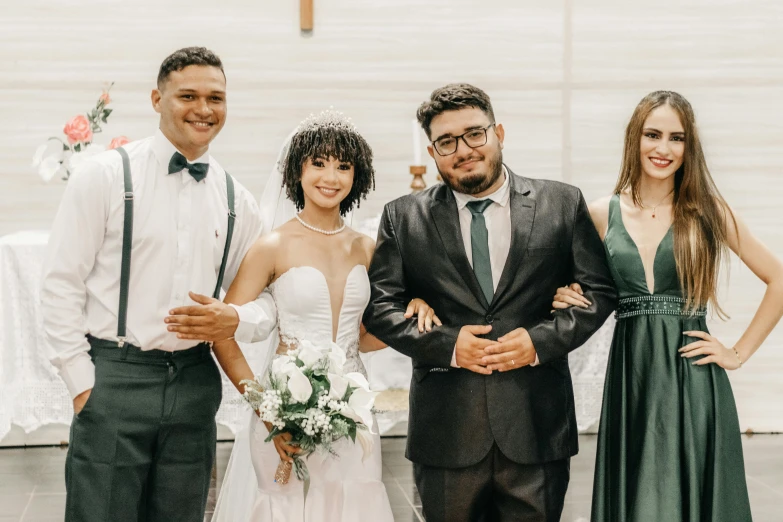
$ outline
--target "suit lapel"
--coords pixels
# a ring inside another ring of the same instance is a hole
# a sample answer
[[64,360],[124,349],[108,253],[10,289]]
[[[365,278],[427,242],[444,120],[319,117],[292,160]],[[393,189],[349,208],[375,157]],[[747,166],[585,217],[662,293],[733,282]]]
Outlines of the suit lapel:
[[508,289],[524,257],[530,237],[535,216],[536,204],[535,200],[530,196],[531,188],[527,180],[514,174],[507,167],[511,180],[510,200],[511,238],[509,253],[494,296],[493,304],[497,303],[502,296]]
[[466,255],[465,247],[462,237],[456,200],[448,187],[443,184],[438,192],[434,194],[431,210],[434,221],[444,248],[449,258],[464,281],[479,302],[485,309],[489,306],[481,289]]

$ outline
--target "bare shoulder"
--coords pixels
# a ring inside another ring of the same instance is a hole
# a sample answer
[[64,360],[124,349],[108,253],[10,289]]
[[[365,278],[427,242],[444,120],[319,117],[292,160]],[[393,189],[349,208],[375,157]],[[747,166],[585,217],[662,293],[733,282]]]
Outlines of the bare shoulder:
[[263,255],[267,256],[276,253],[285,239],[279,228],[269,233],[263,235],[258,239],[256,240],[249,250],[247,256],[254,256]]
[[602,239],[604,238],[608,227],[609,209],[610,202],[613,196],[609,196],[603,197],[593,201],[587,206],[592,220]]
[[[227,295],[227,302],[246,302],[254,297],[241,296],[243,291],[254,288],[258,285],[257,292],[252,296],[257,296],[271,281],[275,270],[275,266],[280,244],[280,235],[276,230],[259,238],[253,243],[244,257],[236,277]],[[239,298],[239,301],[234,300]]]
[[594,221],[599,220],[604,222],[608,221],[609,207],[610,202],[613,196],[609,194],[609,196],[602,197],[593,201],[588,204],[588,209]]
[[351,235],[350,240],[353,247],[361,250],[364,254],[366,258],[366,263],[368,266],[375,249],[375,240],[369,236],[352,229],[347,229]]

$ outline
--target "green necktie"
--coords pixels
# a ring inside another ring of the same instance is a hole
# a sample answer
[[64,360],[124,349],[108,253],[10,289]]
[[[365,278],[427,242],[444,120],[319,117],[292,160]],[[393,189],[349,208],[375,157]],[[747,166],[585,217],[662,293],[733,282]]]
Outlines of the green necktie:
[[188,163],[185,157],[180,152],[175,152],[172,157],[169,164],[168,171],[169,174],[176,173],[186,169],[193,178],[198,182],[205,178],[208,172],[209,167],[209,163]]
[[489,252],[488,237],[488,232],[483,213],[493,202],[489,199],[467,202],[467,207],[472,214],[471,229],[470,228],[473,270],[488,304],[492,302],[494,291],[491,264]]

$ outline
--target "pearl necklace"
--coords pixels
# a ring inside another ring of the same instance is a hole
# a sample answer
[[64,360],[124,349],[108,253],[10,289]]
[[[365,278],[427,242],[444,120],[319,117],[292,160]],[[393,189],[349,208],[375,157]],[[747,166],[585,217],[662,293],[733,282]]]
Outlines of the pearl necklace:
[[337,234],[341,232],[345,229],[346,225],[345,221],[341,219],[342,223],[340,227],[334,230],[324,230],[311,225],[307,223],[297,214],[295,216],[302,226],[312,231],[326,235],[333,235]]

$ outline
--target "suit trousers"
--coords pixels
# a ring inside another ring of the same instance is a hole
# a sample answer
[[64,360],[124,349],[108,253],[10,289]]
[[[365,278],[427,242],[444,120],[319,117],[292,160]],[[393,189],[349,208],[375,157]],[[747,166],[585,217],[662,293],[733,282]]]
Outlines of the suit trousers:
[[428,466],[414,463],[415,480],[422,502],[424,516],[427,522],[556,522],[560,520],[570,475],[570,459],[566,459],[537,464],[520,464],[507,459],[495,443],[484,459],[475,465],[463,468],[444,468]]
[[216,448],[215,416],[222,397],[222,385],[219,371],[207,343],[180,352],[144,351],[130,345],[119,348],[117,343],[90,338],[90,353],[96,368],[95,385],[82,411],[73,418],[65,469],[66,481],[66,522],[203,522]]

